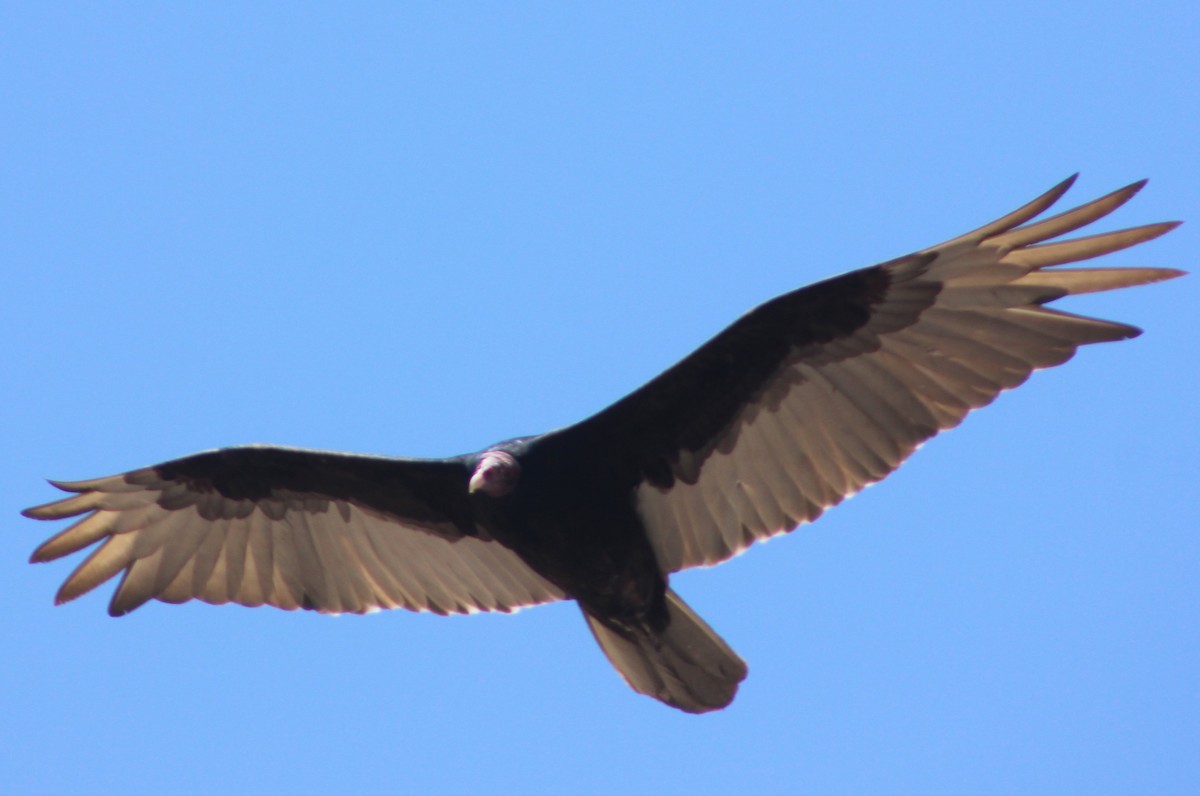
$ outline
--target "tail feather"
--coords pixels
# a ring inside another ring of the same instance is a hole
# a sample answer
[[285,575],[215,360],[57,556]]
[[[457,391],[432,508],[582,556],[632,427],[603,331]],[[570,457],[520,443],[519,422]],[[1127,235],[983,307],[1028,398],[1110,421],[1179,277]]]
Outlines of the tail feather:
[[673,592],[668,590],[666,597],[668,621],[666,628],[661,631],[606,622],[584,611],[590,629],[610,661],[634,690],[690,713],[702,713],[726,707],[733,700],[740,682],[747,676],[747,666],[733,650]]

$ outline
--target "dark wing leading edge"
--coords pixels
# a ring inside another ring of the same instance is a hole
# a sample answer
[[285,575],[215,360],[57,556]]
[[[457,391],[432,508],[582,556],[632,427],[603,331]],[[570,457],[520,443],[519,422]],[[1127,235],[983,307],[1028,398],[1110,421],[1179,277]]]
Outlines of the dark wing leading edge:
[[31,561],[50,561],[103,542],[66,580],[55,599],[60,603],[73,599],[124,571],[108,612],[120,616],[155,598],[173,604],[196,598],[213,604],[271,605],[290,610],[300,607],[328,613],[359,612],[398,607],[439,612],[503,611],[562,598],[562,592],[532,571],[510,549],[479,536],[466,501],[469,466],[464,460],[409,460],[257,446],[212,451],[110,477],[55,485],[75,495],[24,512],[29,518],[46,519],[87,516],[40,546]]
[[1145,183],[1138,183],[1065,213],[1033,222],[1069,188],[1073,177],[1023,207],[989,225],[925,251],[837,277],[776,298],[755,309],[664,374],[588,420],[544,437],[545,452],[598,457],[621,486],[636,490],[637,508],[665,572],[723,561],[757,541],[791,529],[890,473],[924,440],[959,423],[970,410],[989,404],[1001,391],[1023,383],[1033,370],[1064,363],[1080,345],[1135,337],[1140,330],[1123,324],[1077,316],[1045,308],[1044,304],[1067,295],[1138,285],[1179,276],[1180,271],[1147,268],[1055,269],[1050,267],[1092,258],[1156,238],[1177,224],[1163,223],[1051,243],[1044,242],[1094,222],[1128,201]]

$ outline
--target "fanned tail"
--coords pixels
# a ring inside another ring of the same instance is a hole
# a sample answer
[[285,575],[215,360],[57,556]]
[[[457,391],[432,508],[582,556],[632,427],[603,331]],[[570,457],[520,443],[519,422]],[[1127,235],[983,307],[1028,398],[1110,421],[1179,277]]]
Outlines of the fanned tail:
[[610,661],[633,689],[689,713],[702,713],[724,708],[733,700],[739,684],[747,675],[747,666],[735,652],[673,592],[668,589],[666,596],[668,623],[661,631],[606,622],[583,610],[590,629]]

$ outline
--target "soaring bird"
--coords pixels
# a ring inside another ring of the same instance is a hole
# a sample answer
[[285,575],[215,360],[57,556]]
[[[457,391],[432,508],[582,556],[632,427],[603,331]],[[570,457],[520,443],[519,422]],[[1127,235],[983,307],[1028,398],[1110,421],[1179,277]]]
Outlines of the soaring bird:
[[560,599],[575,599],[602,650],[633,689],[684,711],[700,713],[728,706],[748,671],[744,661],[668,587],[671,572],[723,562],[759,540],[789,531],[891,472],[923,442],[1042,368],[1068,361],[1079,345],[1135,338],[1137,327],[1052,310],[1045,305],[1064,296],[1145,284],[1182,275],[1166,268],[1055,268],[1149,241],[1178,225],[1170,222],[1054,241],[1111,213],[1143,187],[1141,181],[1064,213],[1036,220],[1070,188],[1073,177],[999,220],[931,248],[796,290],[762,304],[647,384],[584,421],[537,436],[510,439],[474,453],[442,459],[391,458],[260,445],[213,450],[104,478],[51,484],[73,495],[23,512],[39,521],[83,517],[39,547],[30,560],[45,563],[100,543],[63,583],[55,602],[68,602],[121,573],[108,613],[120,617],[151,599],[356,613],[396,607],[445,613],[504,611]]

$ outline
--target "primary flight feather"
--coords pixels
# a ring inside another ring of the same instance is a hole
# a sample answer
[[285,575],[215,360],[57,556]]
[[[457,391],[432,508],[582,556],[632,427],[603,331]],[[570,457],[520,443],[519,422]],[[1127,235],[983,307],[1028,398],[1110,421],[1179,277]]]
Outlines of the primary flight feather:
[[690,713],[728,706],[748,669],[736,653],[667,586],[670,572],[724,561],[756,541],[790,530],[895,469],[919,444],[1042,368],[1063,363],[1080,345],[1133,338],[1138,328],[1065,313],[1044,306],[1064,296],[1149,283],[1182,275],[1165,268],[1054,268],[1149,241],[1177,225],[1164,223],[1050,242],[1110,214],[1143,187],[1140,182],[1059,215],[1035,221],[1068,190],[1073,178],[993,223],[932,248],[779,296],[750,312],[666,372],[591,418],[551,433],[499,443],[481,452],[435,461],[256,446],[210,451],[111,477],[53,484],[73,496],[23,512],[35,519],[83,518],[36,549],[32,562],[51,561],[100,543],[58,590],[57,603],[73,599],[122,573],[108,611],[120,616],[153,599],[358,613],[393,607],[439,612],[504,611],[557,599],[574,599],[607,657],[634,689]]

